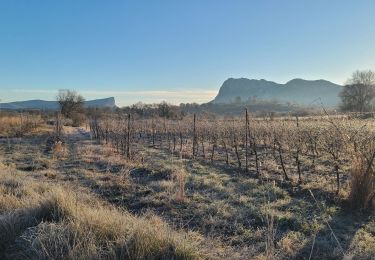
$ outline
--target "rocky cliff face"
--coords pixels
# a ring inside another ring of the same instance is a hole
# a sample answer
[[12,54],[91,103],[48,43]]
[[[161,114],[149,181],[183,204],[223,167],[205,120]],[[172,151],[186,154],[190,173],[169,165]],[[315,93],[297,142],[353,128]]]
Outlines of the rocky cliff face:
[[223,84],[220,89],[218,94],[212,102],[215,103],[231,103],[239,100],[246,101],[250,99],[273,100],[284,103],[288,102],[303,105],[318,105],[321,101],[324,106],[337,106],[339,101],[339,93],[341,90],[342,86],[333,83],[325,80],[313,80],[293,79],[285,84],[281,84],[269,81],[263,79],[259,80],[242,78],[237,79],[229,78]]
[[113,97],[109,97],[111,98],[99,99],[88,101],[85,102],[85,106],[88,107],[107,107],[112,108],[116,106],[115,102],[115,98]]

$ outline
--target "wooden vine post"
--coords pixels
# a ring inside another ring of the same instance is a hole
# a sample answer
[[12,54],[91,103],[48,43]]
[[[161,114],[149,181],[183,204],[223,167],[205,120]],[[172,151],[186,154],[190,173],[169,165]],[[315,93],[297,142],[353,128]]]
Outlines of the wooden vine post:
[[246,107],[245,112],[246,119],[245,136],[245,165],[246,163],[245,168],[245,172],[248,172],[248,134],[249,126],[248,111]]
[[56,112],[56,117],[55,121],[56,120],[55,124],[56,128],[55,129],[56,139],[59,140],[61,139],[62,129],[61,121],[60,112]]
[[299,178],[299,183],[301,184],[302,182],[301,171],[299,155],[300,153],[300,142],[299,137],[300,139],[299,126],[299,119],[297,115],[296,118],[297,134],[297,146],[295,160],[296,158],[297,170]]
[[196,133],[196,115],[194,112],[193,125],[193,149],[192,147],[193,158],[195,158],[196,154],[196,145],[197,141],[196,138],[197,140]]
[[132,115],[128,114],[127,123],[127,142],[126,153],[128,160],[130,157],[130,122],[131,116]]

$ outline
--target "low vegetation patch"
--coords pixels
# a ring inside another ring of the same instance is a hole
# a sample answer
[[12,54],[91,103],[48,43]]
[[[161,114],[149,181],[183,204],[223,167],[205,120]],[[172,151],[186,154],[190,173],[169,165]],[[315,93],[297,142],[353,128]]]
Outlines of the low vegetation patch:
[[7,170],[0,172],[0,231],[1,235],[0,242],[1,258],[18,259],[24,257],[35,259],[89,259],[93,258],[120,259],[126,258],[133,259],[155,258],[164,259],[191,259],[200,257],[199,246],[192,241],[187,233],[174,231],[164,222],[156,216],[151,214],[143,217],[136,217],[124,211],[119,210],[109,205],[105,205],[93,196],[83,192],[79,193],[64,186],[42,183],[23,178],[20,174],[14,174],[10,176]]

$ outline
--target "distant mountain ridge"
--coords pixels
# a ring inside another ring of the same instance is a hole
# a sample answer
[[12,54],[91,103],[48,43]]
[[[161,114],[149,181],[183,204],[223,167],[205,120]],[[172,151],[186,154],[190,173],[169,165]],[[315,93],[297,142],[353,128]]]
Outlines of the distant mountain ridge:
[[338,105],[340,100],[338,96],[343,86],[324,80],[315,80],[293,79],[284,84],[280,84],[272,81],[241,78],[228,78],[222,85],[217,96],[210,102],[215,103],[234,103],[239,96],[242,102],[254,98],[261,100],[275,100],[279,102],[286,103],[286,102],[306,106],[317,105],[321,102],[325,106],[333,107]]
[[[21,101],[5,103],[0,103],[0,109],[16,110],[19,109],[29,109],[52,110],[56,110],[60,107],[57,101],[34,100],[28,100],[26,101]],[[89,101],[85,101],[84,104],[85,107],[91,107],[104,108],[109,107],[107,108],[112,108],[116,107],[115,101],[115,97],[110,97],[108,98],[91,100]]]

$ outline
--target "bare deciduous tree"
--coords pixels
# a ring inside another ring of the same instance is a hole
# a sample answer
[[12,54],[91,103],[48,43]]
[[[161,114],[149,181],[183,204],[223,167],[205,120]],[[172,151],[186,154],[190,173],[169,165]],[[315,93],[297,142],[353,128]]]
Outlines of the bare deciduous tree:
[[83,96],[79,95],[76,91],[72,90],[59,90],[59,92],[56,98],[60,106],[61,112],[61,114],[68,118],[72,119],[74,124],[80,123],[77,121],[81,121],[83,110],[84,100]]
[[357,71],[353,73],[352,78],[349,79],[347,84],[344,87],[340,95],[342,102],[341,108],[345,111],[350,111],[363,112],[371,110],[371,103],[375,96],[375,73],[370,70],[366,71]]

